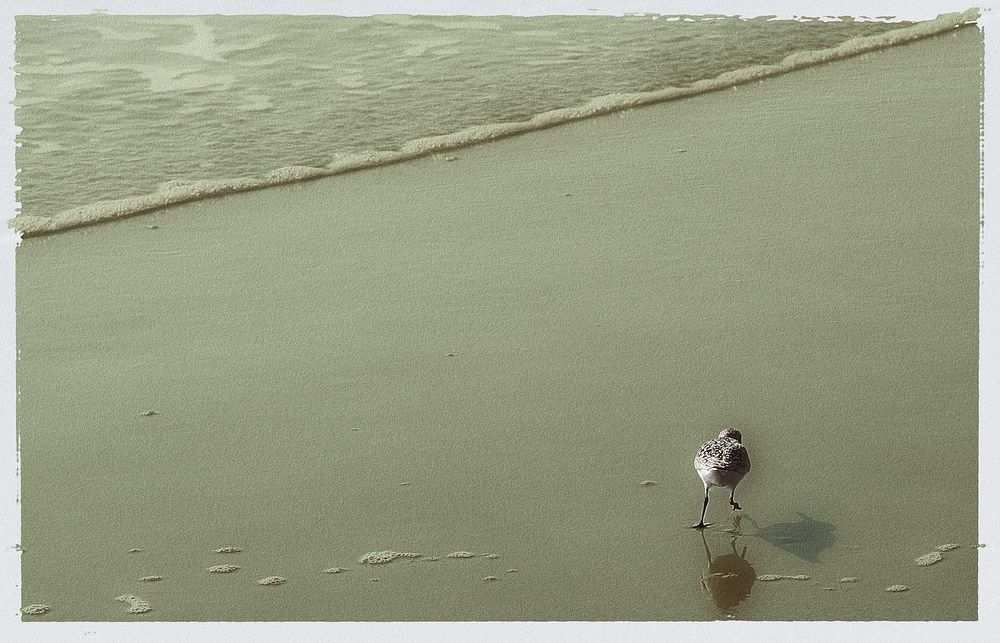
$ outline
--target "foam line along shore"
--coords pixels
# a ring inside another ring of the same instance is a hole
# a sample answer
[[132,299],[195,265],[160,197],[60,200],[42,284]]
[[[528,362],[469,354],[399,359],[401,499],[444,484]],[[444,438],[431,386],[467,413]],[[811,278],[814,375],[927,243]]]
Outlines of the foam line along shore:
[[[332,160],[320,166],[289,165],[255,175],[226,178],[182,179],[165,181],[157,191],[121,198],[107,199],[47,214],[23,211],[8,224],[26,237],[38,236],[150,212],[169,206],[242,192],[337,175],[452,151],[474,145],[631,108],[684,98],[737,86],[804,68],[914,41],[966,25],[976,20],[978,11],[970,10],[962,13],[945,14],[934,20],[908,25],[873,35],[856,37],[824,49],[794,52],[774,63],[746,66],[687,84],[648,91],[618,92],[589,99],[582,105],[552,109],[518,121],[471,125],[452,133],[412,139],[391,150],[331,152]],[[349,85],[354,81],[348,78],[340,80]],[[210,54],[207,59],[221,58],[216,54]]]

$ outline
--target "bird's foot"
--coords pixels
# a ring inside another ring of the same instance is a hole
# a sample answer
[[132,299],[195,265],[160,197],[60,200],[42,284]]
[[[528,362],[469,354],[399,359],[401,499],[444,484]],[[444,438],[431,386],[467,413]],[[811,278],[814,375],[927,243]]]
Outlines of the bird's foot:
[[741,506],[738,503],[734,502],[729,503],[732,505],[734,511],[737,510],[743,511],[742,510]]
[[702,530],[708,527],[710,525],[703,523],[705,522],[701,522],[699,523],[691,526],[691,528]]

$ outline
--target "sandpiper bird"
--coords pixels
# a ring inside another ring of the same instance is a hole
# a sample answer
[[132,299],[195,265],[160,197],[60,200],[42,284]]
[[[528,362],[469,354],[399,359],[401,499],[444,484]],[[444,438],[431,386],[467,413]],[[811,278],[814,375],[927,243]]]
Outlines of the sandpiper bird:
[[733,428],[726,428],[715,438],[704,443],[700,448],[694,460],[695,469],[704,483],[705,493],[701,520],[693,528],[702,529],[706,527],[704,519],[709,501],[709,490],[711,486],[725,487],[731,490],[730,503],[734,511],[742,508],[735,501],[733,496],[737,485],[750,470],[750,460],[746,449],[741,442],[742,437],[740,432]]

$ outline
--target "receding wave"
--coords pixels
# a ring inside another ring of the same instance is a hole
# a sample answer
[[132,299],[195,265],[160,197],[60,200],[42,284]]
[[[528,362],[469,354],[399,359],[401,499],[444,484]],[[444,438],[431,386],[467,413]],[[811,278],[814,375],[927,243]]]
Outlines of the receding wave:
[[174,205],[215,197],[331,176],[400,162],[555,126],[629,108],[674,100],[732,87],[811,66],[902,44],[942,33],[976,21],[979,15],[977,8],[963,12],[944,14],[935,19],[871,36],[858,37],[827,49],[797,52],[774,64],[757,65],[723,73],[711,79],[699,80],[686,87],[673,87],[647,92],[610,94],[594,98],[582,105],[544,112],[524,121],[474,126],[453,133],[412,140],[394,151],[359,153],[340,158],[322,167],[289,166],[277,169],[261,176],[187,181],[172,181],[164,184],[154,193],[106,201],[64,210],[52,216],[17,216],[8,223],[24,237],[44,235],[93,224],[133,216]]

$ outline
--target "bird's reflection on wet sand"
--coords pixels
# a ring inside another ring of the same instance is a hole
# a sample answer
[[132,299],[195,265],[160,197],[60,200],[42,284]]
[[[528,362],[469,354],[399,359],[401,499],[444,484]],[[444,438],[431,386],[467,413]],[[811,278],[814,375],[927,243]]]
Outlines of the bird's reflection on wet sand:
[[[756,578],[755,568],[746,560],[747,547],[743,546],[741,551],[737,552],[737,536],[733,535],[729,544],[730,552],[713,557],[703,531],[702,538],[708,562],[701,575],[701,586],[704,591],[720,610],[727,612],[742,602],[750,593]],[[735,531],[739,529],[739,515],[733,519]]]

